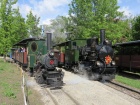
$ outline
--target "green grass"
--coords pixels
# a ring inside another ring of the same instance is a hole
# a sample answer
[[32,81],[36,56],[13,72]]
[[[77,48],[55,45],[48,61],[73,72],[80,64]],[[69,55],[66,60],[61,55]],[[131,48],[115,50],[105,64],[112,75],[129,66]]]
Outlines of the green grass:
[[135,88],[140,89],[140,80],[132,79],[124,77],[117,75],[116,76],[115,80],[122,83]]
[[[17,65],[16,65],[13,63],[4,62],[4,61],[1,57],[0,59],[0,105],[24,105],[23,96],[21,85],[22,81],[22,77],[21,72]],[[41,95],[35,90],[31,88],[33,87],[27,87],[27,84],[25,87],[25,92],[27,96],[29,101],[30,101],[30,105],[44,105],[44,104],[40,99]],[[31,78],[27,76],[29,75],[25,73],[25,77],[26,79],[30,79]]]
[[28,96],[32,94],[32,91],[30,90],[27,91]]
[[14,68],[10,67],[13,66],[9,63],[5,62],[3,62],[3,59],[0,59],[0,76],[3,77],[4,76],[7,78],[1,78],[0,85],[2,90],[2,94],[7,97],[12,98],[16,98],[16,93],[14,92],[14,88],[16,88],[15,84],[10,84],[9,82],[11,81],[8,81],[12,79],[12,77],[10,75],[11,75],[10,73],[9,76],[8,75],[6,76],[4,75],[11,72],[12,72],[12,74],[13,75]]
[[11,98],[16,98],[16,94],[13,89],[14,85],[13,87],[12,84],[9,84],[5,82],[1,82],[0,84],[3,90],[3,92],[2,92],[4,96]]
[[4,68],[5,64],[1,58],[0,60],[0,73],[4,71]]
[[0,72],[2,72],[6,70],[9,66],[7,62],[4,62],[4,60],[0,58]]
[[20,72],[15,64],[11,63],[5,62],[4,61],[1,57],[0,60],[0,105],[14,105],[19,104],[17,105],[23,104],[23,99],[21,86],[21,82],[22,78],[21,77]]
[[6,105],[5,101],[4,103],[1,103],[0,105]]

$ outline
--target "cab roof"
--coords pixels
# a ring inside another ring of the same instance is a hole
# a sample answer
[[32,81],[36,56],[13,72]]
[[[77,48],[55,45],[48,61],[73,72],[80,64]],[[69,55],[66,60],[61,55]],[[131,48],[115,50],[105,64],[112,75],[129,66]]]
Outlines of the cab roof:
[[14,46],[26,46],[28,42],[33,41],[35,41],[40,40],[45,41],[45,39],[33,38],[28,38],[24,39],[13,45]]

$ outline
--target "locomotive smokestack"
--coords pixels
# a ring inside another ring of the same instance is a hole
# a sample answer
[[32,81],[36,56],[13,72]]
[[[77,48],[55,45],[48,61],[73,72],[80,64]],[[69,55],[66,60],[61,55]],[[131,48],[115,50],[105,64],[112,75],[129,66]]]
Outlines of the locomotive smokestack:
[[100,42],[102,45],[105,39],[105,29],[101,29],[100,32]]
[[51,50],[52,40],[52,33],[46,33],[47,37],[46,43],[47,45],[47,50]]

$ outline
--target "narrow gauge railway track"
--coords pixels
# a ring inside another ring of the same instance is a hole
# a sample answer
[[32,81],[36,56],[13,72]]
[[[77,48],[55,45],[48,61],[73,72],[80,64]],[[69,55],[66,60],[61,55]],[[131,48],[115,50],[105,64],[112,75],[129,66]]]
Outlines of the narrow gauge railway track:
[[132,87],[127,86],[117,82],[113,81],[107,81],[109,82],[105,82],[104,84],[119,91],[124,93],[136,99],[140,100],[140,90],[131,88]]
[[55,99],[51,93],[48,89],[45,89],[45,90],[51,98],[53,102],[55,105],[59,105],[59,104],[56,99]]
[[80,105],[80,103],[76,100],[68,93],[62,88],[61,89],[57,89],[53,88],[55,89],[48,88],[44,88],[47,93],[51,98],[54,104],[57,105]]

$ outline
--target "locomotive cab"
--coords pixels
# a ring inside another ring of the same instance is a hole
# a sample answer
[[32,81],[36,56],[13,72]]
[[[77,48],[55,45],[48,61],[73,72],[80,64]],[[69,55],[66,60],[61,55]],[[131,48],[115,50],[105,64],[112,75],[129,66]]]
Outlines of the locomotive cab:
[[83,47],[80,48],[80,53],[79,51],[80,55],[79,60],[82,61],[95,61],[97,57],[95,56],[97,55],[95,50],[96,48],[97,43],[98,45],[98,38],[96,37],[92,37],[94,38],[87,39],[86,44],[87,42],[87,45]]

